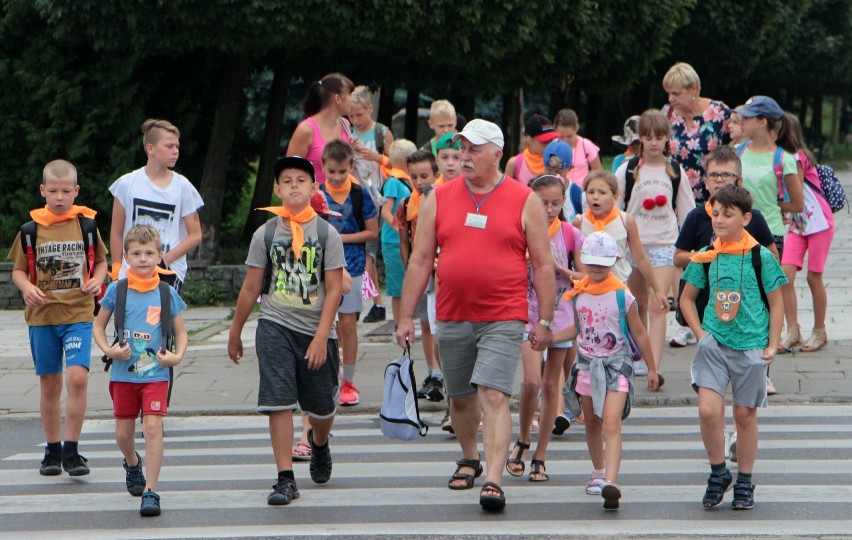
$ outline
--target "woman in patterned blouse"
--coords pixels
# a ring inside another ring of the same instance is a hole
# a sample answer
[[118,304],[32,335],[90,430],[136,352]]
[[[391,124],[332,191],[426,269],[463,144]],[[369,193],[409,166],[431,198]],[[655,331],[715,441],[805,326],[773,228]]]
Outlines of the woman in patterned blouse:
[[701,85],[698,75],[692,66],[686,63],[675,63],[664,76],[662,84],[668,95],[668,103],[662,110],[672,124],[671,153],[674,159],[682,165],[687,174],[697,205],[704,204],[708,197],[703,180],[704,173],[703,160],[706,155],[718,146],[726,144],[729,137],[728,122],[732,111],[725,103],[700,96]]

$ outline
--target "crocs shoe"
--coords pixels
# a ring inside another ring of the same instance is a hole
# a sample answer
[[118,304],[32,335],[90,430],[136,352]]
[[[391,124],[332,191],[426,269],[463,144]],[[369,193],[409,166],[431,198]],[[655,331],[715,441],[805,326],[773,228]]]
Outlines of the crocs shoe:
[[126,487],[128,492],[133,496],[139,497],[143,495],[146,484],[146,480],[142,470],[142,462],[138,452],[136,452],[137,462],[137,466],[129,467],[125,459],[123,465],[126,472]]
[[708,483],[702,503],[704,507],[708,509],[718,506],[723,500],[724,494],[731,489],[733,480],[730,471],[726,469],[725,474],[721,475],[717,473],[711,473],[708,479]]
[[159,495],[149,489],[149,490],[142,495],[140,510],[140,516],[146,517],[159,516],[161,512],[160,501]]

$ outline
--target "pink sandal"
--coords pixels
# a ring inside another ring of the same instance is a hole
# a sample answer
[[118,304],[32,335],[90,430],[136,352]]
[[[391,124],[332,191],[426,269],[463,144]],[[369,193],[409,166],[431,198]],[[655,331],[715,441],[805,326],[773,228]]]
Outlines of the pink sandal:
[[310,461],[311,457],[311,446],[307,440],[301,439],[293,449],[292,452],[292,457],[293,461]]

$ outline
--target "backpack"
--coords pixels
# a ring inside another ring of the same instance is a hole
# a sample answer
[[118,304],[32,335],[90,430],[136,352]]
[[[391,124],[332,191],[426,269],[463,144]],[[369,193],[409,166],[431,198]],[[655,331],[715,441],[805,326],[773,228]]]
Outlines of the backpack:
[[817,164],[816,167],[820,185],[816,191],[827,201],[833,213],[837,212],[847,204],[847,198],[844,189],[836,175],[834,169],[828,166]]
[[616,291],[616,298],[619,310],[620,326],[623,335],[630,349],[632,358],[635,361],[642,360],[642,355],[631,333],[626,319],[625,296],[624,288]]
[[[784,149],[777,146],[773,156],[773,170],[777,179],[778,185],[778,201],[782,202],[789,201],[789,196],[784,178],[782,160]],[[751,144],[751,140],[739,145],[736,150],[738,156],[741,158],[745,150]]]
[[[760,251],[761,246],[758,244],[751,249],[752,263],[757,280],[761,298],[765,306],[769,308],[768,300],[765,291],[762,279],[762,261]],[[699,322],[703,322],[704,313],[709,301],[709,273],[710,263],[702,263],[705,276],[708,286],[699,290],[698,296],[696,297],[695,304],[698,312]],[[680,305],[680,299],[686,283],[685,279],[680,279],[675,316],[677,323],[684,327],[689,327],[682,313]],[[713,249],[712,245],[707,249]]]
[[400,358],[389,363],[385,370],[383,400],[379,416],[382,433],[389,438],[403,440],[413,440],[418,437],[425,437],[428,431],[428,426],[420,419],[418,403],[416,393],[416,381],[413,368],[413,362],[410,357],[410,347],[407,347]]
[[[172,337],[171,295],[170,291],[171,287],[168,283],[160,281],[158,285],[160,297],[160,324],[162,339],[161,349],[165,350],[171,347]],[[113,313],[113,319],[116,337],[114,343],[120,342],[123,346],[126,341],[124,334],[125,330],[126,303],[128,292],[128,279],[124,278],[116,282],[116,288],[115,309]],[[105,364],[104,371],[109,371],[113,360],[104,354],[101,361]]]
[[384,125],[378,122],[374,122],[374,139],[376,150],[379,154],[384,154],[384,142],[385,136],[388,130],[387,126]]
[[567,190],[568,194],[568,198],[574,210],[574,214],[578,215],[583,213],[583,209],[582,202],[583,193],[582,189],[576,184],[568,180],[568,186]]
[[[77,216],[82,234],[84,249],[86,254],[87,266],[87,279],[91,279],[93,275],[95,264],[96,250],[98,234],[96,220],[78,214]],[[20,231],[20,236],[22,249],[26,257],[30,281],[35,285],[37,281],[36,274],[36,260],[35,251],[37,243],[37,233],[38,225],[33,221],[29,221],[21,226]],[[102,298],[106,288],[104,283],[96,300]],[[96,301],[96,310],[98,305]]]
[[568,268],[574,270],[574,261],[575,233],[573,225],[568,222],[562,222],[561,226],[563,239],[566,248]]
[[[270,253],[277,224],[278,217],[274,217],[267,221],[264,227],[264,247],[267,259],[267,263],[265,267],[261,294],[268,294],[272,283],[272,273],[273,261]],[[323,219],[317,217],[317,232],[320,246],[324,251],[329,231],[330,225]],[[320,282],[324,280],[324,262],[325,257],[323,256],[320,261],[320,269],[318,279]]]
[[[627,163],[627,167],[625,173],[625,189],[624,208],[626,209],[629,201],[631,197],[633,188],[635,183],[635,171],[638,166],[640,160],[640,156],[633,156]],[[674,176],[670,175],[673,195],[670,199],[670,202],[673,210],[676,210],[676,200],[678,196],[681,179],[681,169],[680,165],[669,160],[675,172]]]

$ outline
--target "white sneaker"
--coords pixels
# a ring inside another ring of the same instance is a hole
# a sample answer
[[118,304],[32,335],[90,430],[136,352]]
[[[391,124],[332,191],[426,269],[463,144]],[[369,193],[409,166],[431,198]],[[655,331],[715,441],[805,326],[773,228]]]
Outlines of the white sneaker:
[[648,367],[646,361],[642,360],[634,362],[634,376],[648,376]]
[[670,339],[669,343],[671,347],[685,347],[697,343],[697,339],[694,333],[687,327],[680,327],[676,332],[674,337]]

